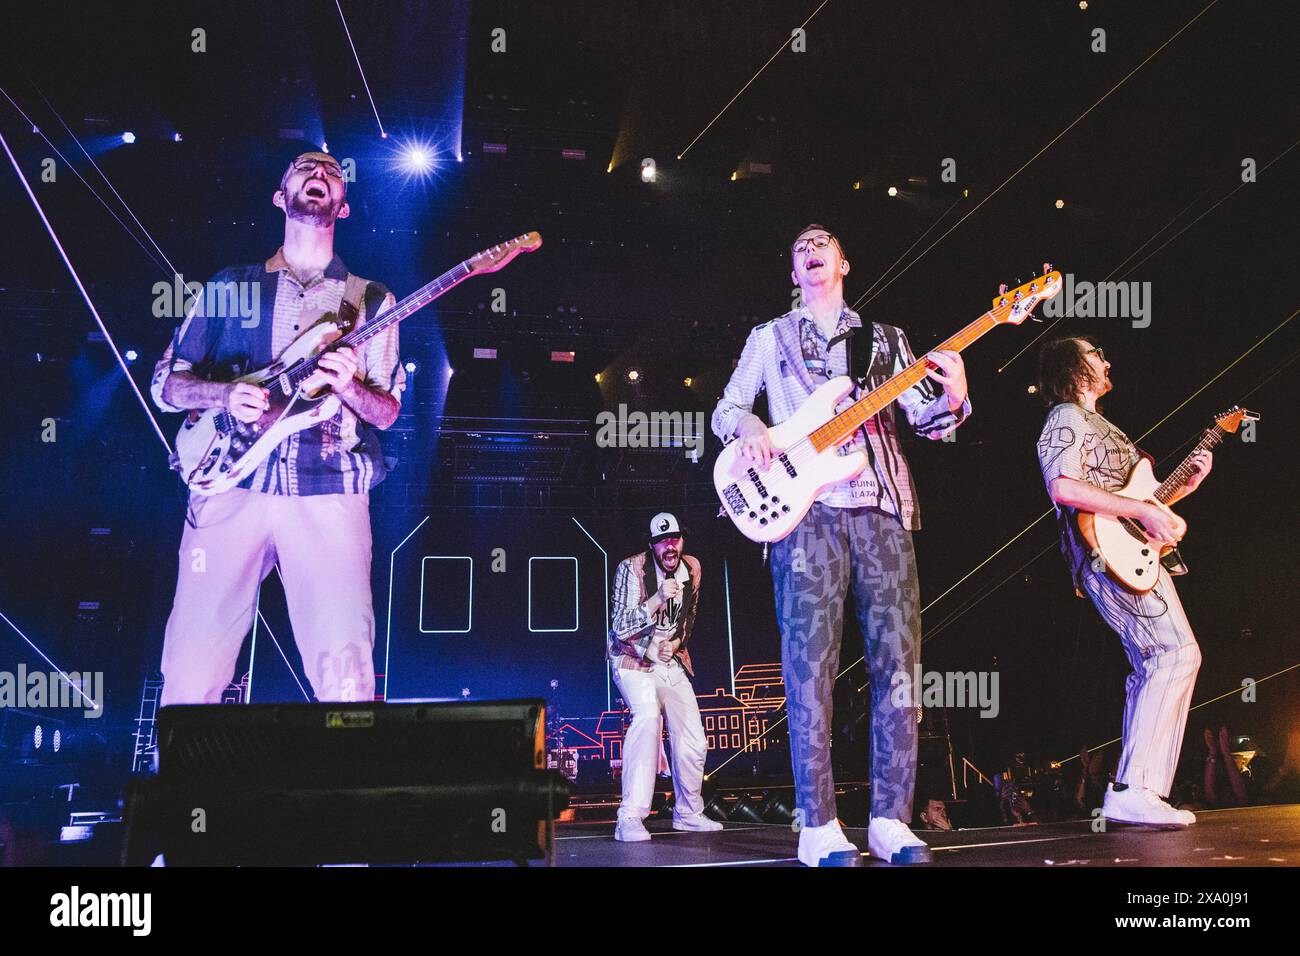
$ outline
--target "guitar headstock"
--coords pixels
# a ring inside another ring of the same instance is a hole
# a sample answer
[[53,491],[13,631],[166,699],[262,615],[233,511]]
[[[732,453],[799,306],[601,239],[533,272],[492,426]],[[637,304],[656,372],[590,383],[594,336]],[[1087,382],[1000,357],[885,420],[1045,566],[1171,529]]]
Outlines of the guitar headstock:
[[501,269],[520,253],[536,251],[542,244],[542,239],[539,233],[533,231],[506,241],[477,253],[465,262],[473,273],[491,273]]
[[1237,406],[1231,408],[1215,416],[1215,425],[1229,434],[1235,433],[1244,421],[1255,421],[1259,419],[1259,414]]
[[1062,287],[1062,278],[1059,271],[1052,270],[1051,263],[1043,263],[1043,274],[1013,290],[1008,290],[1006,286],[1002,286],[999,295],[993,298],[991,313],[997,322],[1018,325],[1031,315],[1034,308],[1041,302],[1051,298],[1058,294]]

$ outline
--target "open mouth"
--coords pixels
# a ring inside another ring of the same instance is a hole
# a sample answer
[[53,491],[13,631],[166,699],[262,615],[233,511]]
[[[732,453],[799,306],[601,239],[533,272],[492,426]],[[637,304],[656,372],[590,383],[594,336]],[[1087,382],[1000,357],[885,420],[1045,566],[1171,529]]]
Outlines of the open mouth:
[[805,261],[805,271],[812,271],[813,269],[823,267],[825,264],[823,260],[817,257],[811,257]]
[[305,186],[303,192],[309,198],[324,200],[328,198],[328,192],[324,185],[318,181],[309,183]]

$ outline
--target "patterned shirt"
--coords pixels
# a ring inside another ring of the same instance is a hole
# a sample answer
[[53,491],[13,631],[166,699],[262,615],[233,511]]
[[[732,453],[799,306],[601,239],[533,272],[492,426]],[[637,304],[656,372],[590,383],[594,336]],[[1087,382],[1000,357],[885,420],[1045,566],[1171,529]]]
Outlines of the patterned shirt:
[[[252,318],[205,316],[206,295],[196,296],[190,311],[155,368],[150,392],[159,408],[168,412],[184,411],[163,401],[163,385],[172,371],[187,371],[212,381],[231,381],[268,365],[309,328],[324,318],[335,318],[343,301],[348,270],[337,255],[320,275],[302,284],[289,269],[281,248],[266,263],[225,269],[208,283],[208,289],[232,282],[255,286],[259,308]],[[344,405],[331,419],[288,436],[239,487],[272,495],[366,494],[387,474],[377,430]],[[358,375],[367,386],[387,391],[399,400],[405,385],[405,372],[399,360],[398,328],[394,326],[370,339],[358,352]],[[380,283],[368,283],[358,322],[368,322],[395,303],[392,295]]]
[[[697,611],[702,573],[698,559],[683,554],[675,578],[684,584],[680,597],[652,613],[646,607],[663,581],[663,575],[650,550],[622,560],[615,570],[611,606],[611,622],[607,642],[607,656],[617,667],[646,671],[665,666],[657,660],[657,644],[666,639],[680,641],[672,663],[680,665],[687,676],[693,676],[691,658],[686,646],[690,638]],[[653,569],[648,576],[647,571],[653,564]]]
[[[736,426],[751,411],[756,396],[766,388],[770,416],[774,425],[789,419],[813,391],[832,377],[847,374],[848,350],[842,340],[831,348],[806,306],[752,329],[738,363],[712,416],[712,429],[725,443],[734,439]],[[915,488],[899,443],[892,404],[864,424],[854,437],[837,451],[841,455],[865,449],[871,465],[860,474],[825,490],[816,500],[833,507],[873,507],[897,516],[909,531],[921,528]],[[938,440],[948,435],[972,413],[969,397],[955,414],[948,407],[946,396],[925,378],[904,392],[897,401],[917,435]],[[870,360],[864,389],[855,388],[837,408],[838,412],[916,361],[904,333],[895,327],[873,322]],[[856,312],[844,305],[833,338],[864,324]]]
[[[1065,477],[1086,482],[1112,492],[1122,488],[1139,458],[1139,452],[1129,438],[1100,414],[1076,404],[1066,403],[1055,406],[1049,413],[1037,444],[1038,459],[1048,491],[1054,478]],[[1076,588],[1080,588],[1090,557],[1087,546],[1078,531],[1076,509],[1067,506],[1055,505],[1062,536],[1062,552],[1070,567]]]

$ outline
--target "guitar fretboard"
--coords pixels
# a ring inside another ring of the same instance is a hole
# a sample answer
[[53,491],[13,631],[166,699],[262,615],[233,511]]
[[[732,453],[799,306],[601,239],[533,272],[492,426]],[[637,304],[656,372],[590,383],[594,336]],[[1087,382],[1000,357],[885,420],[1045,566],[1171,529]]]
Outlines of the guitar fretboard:
[[[923,356],[809,435],[810,440],[817,451],[843,444],[867,421],[876,415],[910,388],[925,378],[929,371],[929,363]],[[991,310],[981,316],[953,336],[936,346],[932,351],[947,350],[961,352],[1001,322]]]
[[1199,452],[1209,450],[1218,445],[1229,433],[1217,424],[1205,432],[1201,439],[1190,454],[1183,461],[1165,480],[1154,493],[1154,497],[1162,503],[1167,503],[1174,493],[1184,486],[1193,473],[1192,459]]
[[[347,347],[357,348],[369,340],[422,308],[468,278],[474,272],[470,260],[466,260],[411,294],[375,320],[352,330],[334,343],[332,348]],[[313,357],[288,374],[292,384],[296,387],[317,369],[317,357]]]

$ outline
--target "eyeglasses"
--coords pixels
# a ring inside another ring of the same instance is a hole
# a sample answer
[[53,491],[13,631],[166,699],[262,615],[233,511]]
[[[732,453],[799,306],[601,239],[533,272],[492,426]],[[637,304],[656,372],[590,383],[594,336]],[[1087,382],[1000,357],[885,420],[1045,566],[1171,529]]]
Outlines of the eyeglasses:
[[792,252],[797,255],[807,251],[810,247],[816,249],[825,249],[833,240],[833,236],[824,234],[796,240],[791,247]]
[[326,175],[341,181],[343,176],[340,166],[336,163],[328,161],[313,159],[305,159],[294,163],[294,170],[310,173],[319,168],[323,170]]
[[1095,347],[1085,351],[1084,355],[1092,354],[1096,354],[1099,360],[1103,362],[1106,361],[1102,347]]

